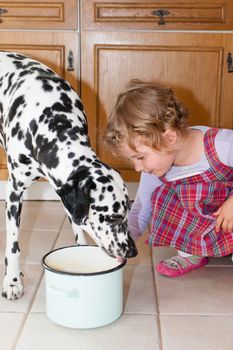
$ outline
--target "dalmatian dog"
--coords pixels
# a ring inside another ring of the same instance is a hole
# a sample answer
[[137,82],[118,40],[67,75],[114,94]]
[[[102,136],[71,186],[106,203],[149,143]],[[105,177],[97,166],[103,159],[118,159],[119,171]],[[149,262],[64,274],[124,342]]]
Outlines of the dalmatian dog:
[[86,116],[80,99],[69,83],[60,77],[44,64],[18,53],[2,51],[0,55],[0,142],[6,152],[9,177],[6,188],[6,226],[7,236],[5,260],[6,269],[2,295],[8,299],[17,299],[23,295],[23,276],[19,269],[19,255],[20,251],[18,239],[23,193],[35,180],[42,177],[47,179],[60,197],[73,228],[78,243],[78,235],[82,237],[83,230],[91,236],[97,245],[112,257],[130,258],[137,255],[137,250],[127,228],[127,214],[129,207],[129,200],[126,187],[118,172],[101,162],[90,145]]

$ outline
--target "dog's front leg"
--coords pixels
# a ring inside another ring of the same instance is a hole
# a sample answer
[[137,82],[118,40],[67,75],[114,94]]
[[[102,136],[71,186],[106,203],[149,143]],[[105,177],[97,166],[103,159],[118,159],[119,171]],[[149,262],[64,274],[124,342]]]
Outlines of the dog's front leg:
[[23,288],[22,275],[19,270],[19,257],[20,251],[18,243],[19,226],[20,222],[20,216],[22,204],[22,192],[16,191],[13,187],[12,181],[9,179],[6,188],[6,231],[7,235],[6,242],[5,267],[5,276],[3,286],[2,296],[6,297],[8,299],[15,299],[20,298],[23,294]]
[[75,237],[76,244],[81,245],[86,245],[88,244],[86,239],[85,234],[83,230],[80,226],[76,225],[72,220],[72,227]]

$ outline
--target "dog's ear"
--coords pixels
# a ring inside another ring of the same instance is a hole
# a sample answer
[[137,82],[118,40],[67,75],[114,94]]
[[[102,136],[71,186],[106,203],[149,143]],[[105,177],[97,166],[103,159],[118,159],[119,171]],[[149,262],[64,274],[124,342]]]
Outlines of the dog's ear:
[[79,225],[84,224],[88,216],[90,203],[90,191],[95,188],[95,186],[90,175],[89,171],[87,167],[82,167],[72,174],[67,181],[67,183],[59,190],[57,192],[61,199],[64,205],[71,215],[74,222]]

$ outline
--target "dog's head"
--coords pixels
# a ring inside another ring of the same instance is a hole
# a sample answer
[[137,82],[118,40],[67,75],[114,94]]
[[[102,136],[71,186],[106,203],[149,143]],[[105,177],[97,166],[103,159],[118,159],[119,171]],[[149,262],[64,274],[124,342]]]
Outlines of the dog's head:
[[114,170],[97,160],[94,167],[90,167],[82,166],[70,176],[66,184],[61,189],[57,191],[72,220],[75,224],[80,226],[91,236],[98,246],[102,247],[108,254],[114,257],[119,256],[125,258],[133,257],[137,255],[137,250],[133,240],[128,231],[127,218],[129,207],[129,200],[126,187],[120,175]]

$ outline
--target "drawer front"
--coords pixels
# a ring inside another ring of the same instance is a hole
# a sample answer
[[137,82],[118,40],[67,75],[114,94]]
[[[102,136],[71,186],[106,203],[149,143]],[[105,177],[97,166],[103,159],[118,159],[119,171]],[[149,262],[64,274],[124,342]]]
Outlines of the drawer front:
[[94,29],[98,28],[111,29],[148,29],[165,30],[169,29],[200,30],[228,30],[233,29],[233,0],[212,0],[208,1],[198,0],[194,2],[185,0],[177,2],[171,1],[169,2],[161,0],[157,1],[146,1],[144,2],[135,0],[125,1],[119,0],[115,2],[91,0],[88,1],[82,0],[83,25],[84,29]]
[[48,0],[38,1],[30,1],[10,1],[0,2],[0,29],[76,29],[78,25],[77,0],[61,1]]

